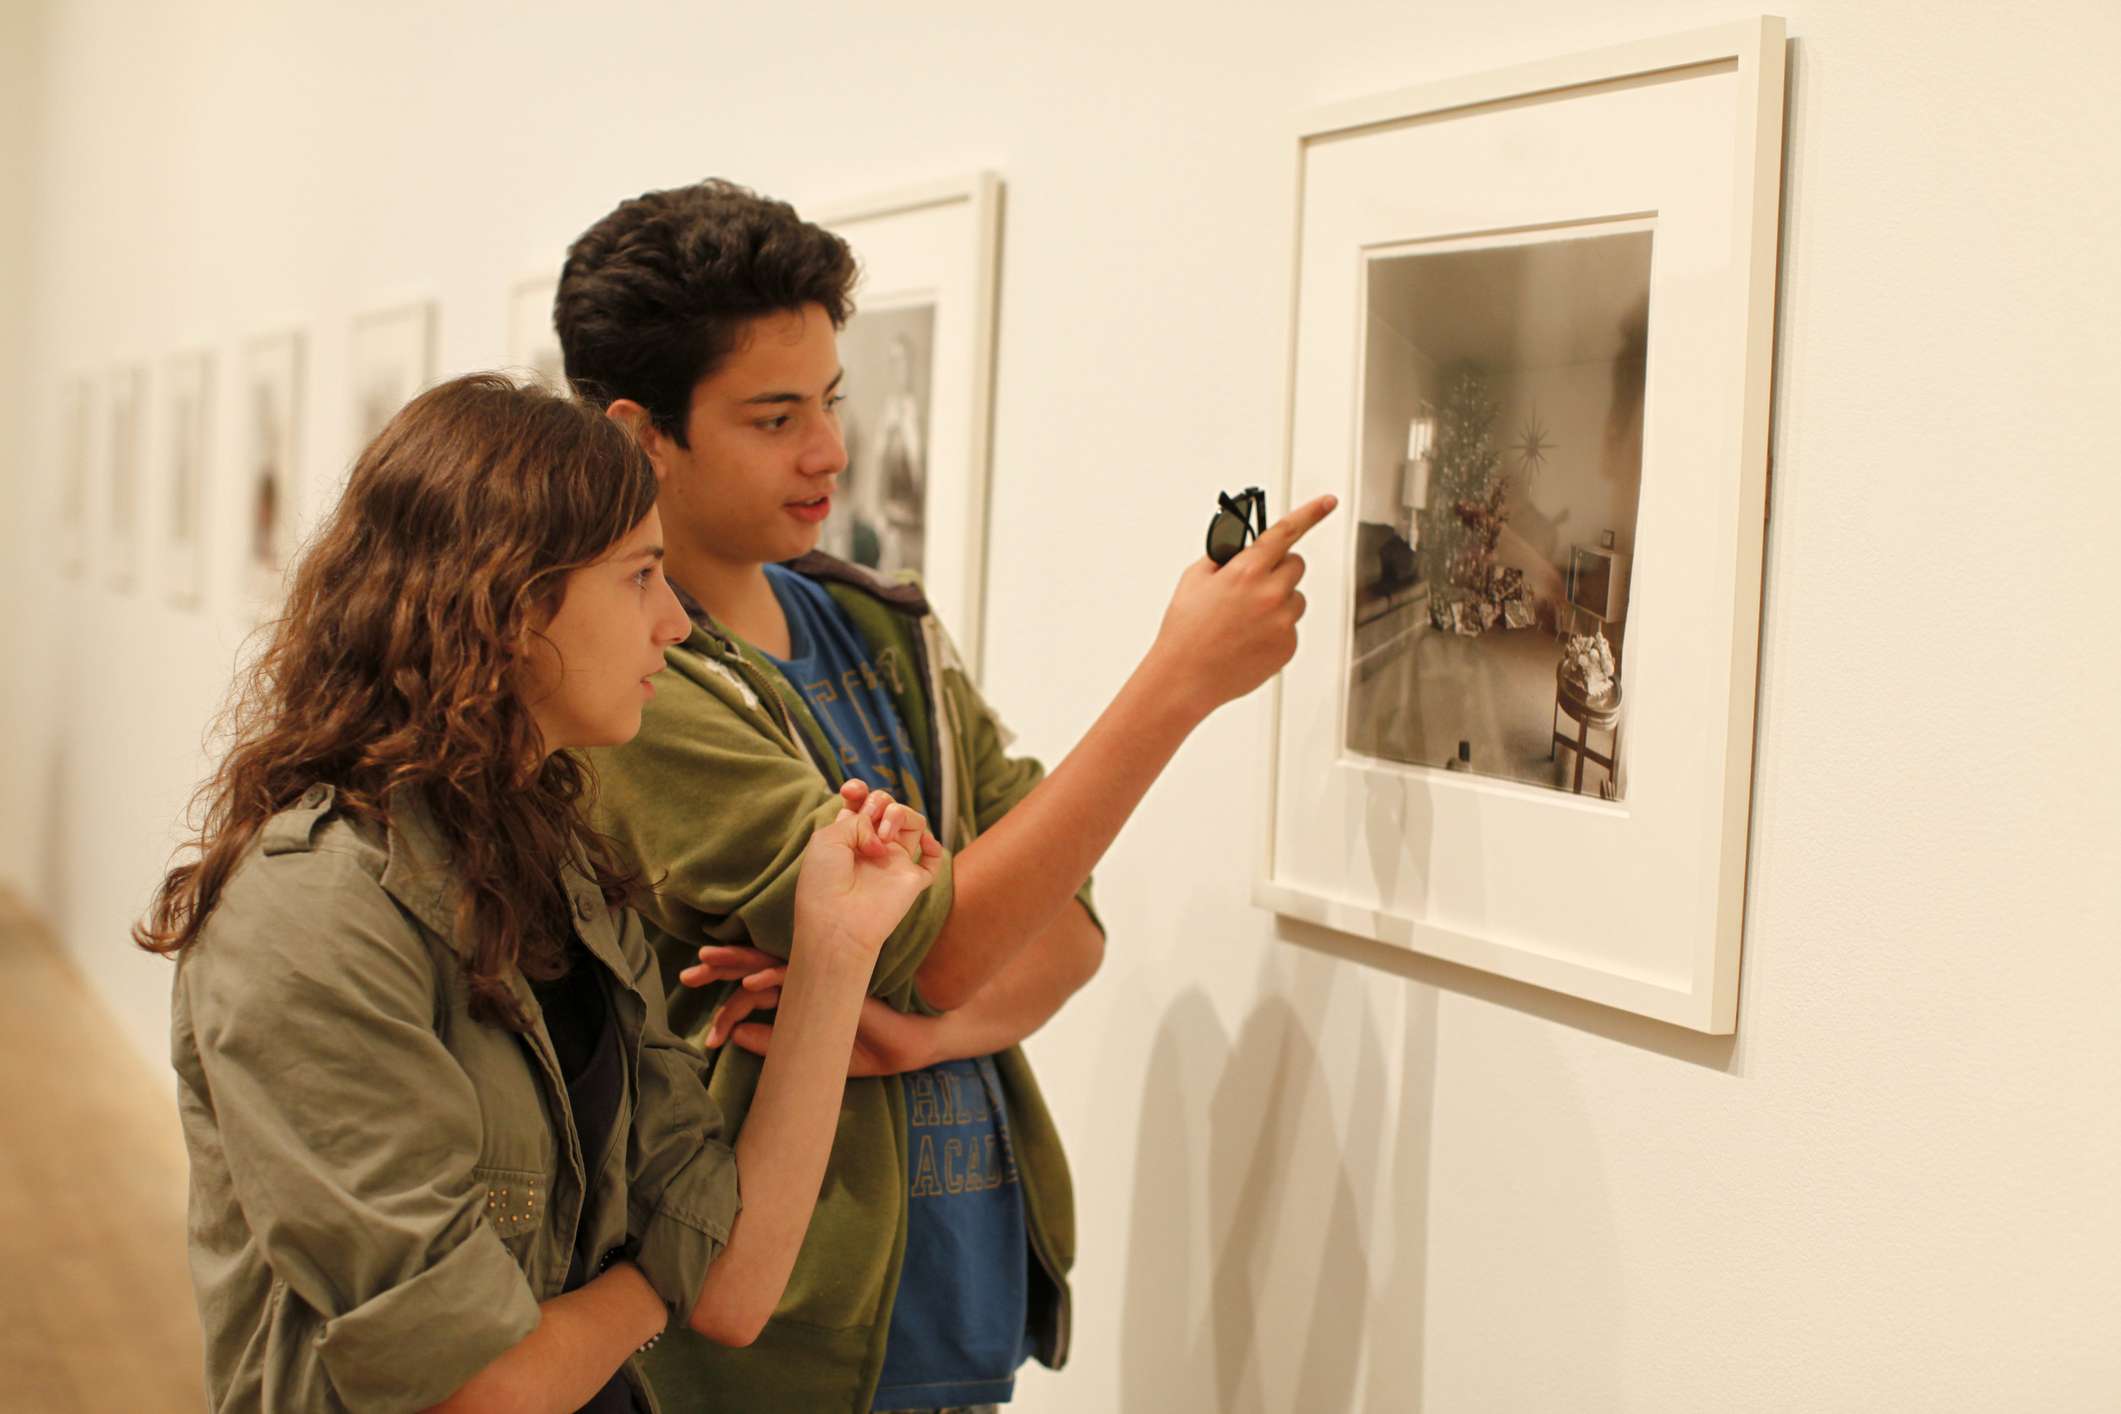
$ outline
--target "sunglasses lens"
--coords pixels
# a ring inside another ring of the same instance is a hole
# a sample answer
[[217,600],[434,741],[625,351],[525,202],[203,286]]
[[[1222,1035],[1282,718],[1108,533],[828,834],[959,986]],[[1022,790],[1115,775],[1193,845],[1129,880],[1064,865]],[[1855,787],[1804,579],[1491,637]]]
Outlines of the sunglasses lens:
[[1208,552],[1211,559],[1222,564],[1237,554],[1245,544],[1249,528],[1245,521],[1227,512],[1218,512],[1211,525],[1208,538]]

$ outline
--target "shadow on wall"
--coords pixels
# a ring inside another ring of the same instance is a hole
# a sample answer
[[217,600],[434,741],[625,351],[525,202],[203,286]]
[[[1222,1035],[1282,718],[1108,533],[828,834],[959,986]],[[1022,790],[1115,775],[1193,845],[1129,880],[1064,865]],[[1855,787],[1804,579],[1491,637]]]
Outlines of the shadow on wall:
[[1458,964],[1293,919],[1276,919],[1277,938],[1306,951],[1400,977],[1409,983],[1438,988],[1605,1039],[1734,1076],[1743,1076],[1744,992],[1740,997],[1741,1025],[1730,1035],[1709,1035]]
[[1368,1414],[1417,1413],[1423,1407],[1428,1326],[1426,1303],[1429,1248],[1430,1181],[1438,1047],[1438,993],[1433,987],[1408,986],[1402,1000],[1402,1062],[1396,1133],[1391,1165],[1385,1176],[1386,1211],[1378,1216],[1378,1230],[1390,1225],[1371,1245],[1392,1255],[1369,1296],[1379,1349],[1370,1358],[1361,1407]]
[[[1143,1086],[1122,1335],[1123,1410],[1135,1414],[1189,1410],[1266,1414],[1269,1410],[1411,1412],[1421,1407],[1430,1117],[1434,1090],[1436,993],[1425,986],[1405,989],[1400,1097],[1395,1108],[1385,1048],[1365,988],[1338,986],[1330,968],[1300,965],[1294,978],[1270,956],[1262,970],[1259,1001],[1232,1042],[1203,991],[1189,989],[1173,1002],[1156,1033]],[[1316,1037],[1325,1036],[1328,1009],[1353,1026],[1323,1061]],[[1341,1075],[1347,1103],[1336,1106],[1332,1079]]]

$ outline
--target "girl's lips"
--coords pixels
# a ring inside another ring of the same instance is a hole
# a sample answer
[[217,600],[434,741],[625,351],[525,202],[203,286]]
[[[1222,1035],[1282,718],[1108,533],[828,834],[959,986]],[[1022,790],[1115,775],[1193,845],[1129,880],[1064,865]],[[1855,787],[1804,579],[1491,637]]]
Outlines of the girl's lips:
[[808,523],[818,523],[826,519],[830,512],[831,502],[830,497],[823,497],[814,501],[789,503],[784,507],[790,514]]

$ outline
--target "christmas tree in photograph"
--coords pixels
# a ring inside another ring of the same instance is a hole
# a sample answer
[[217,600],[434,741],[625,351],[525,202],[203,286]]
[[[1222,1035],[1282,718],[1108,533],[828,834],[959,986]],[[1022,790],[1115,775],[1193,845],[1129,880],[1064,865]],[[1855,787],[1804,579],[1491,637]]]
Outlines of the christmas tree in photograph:
[[1509,512],[1502,459],[1491,434],[1499,406],[1489,393],[1487,379],[1477,366],[1466,362],[1448,371],[1426,510],[1421,513],[1420,536],[1423,576],[1431,587],[1430,613],[1435,626],[1468,635],[1479,634],[1504,619],[1504,599],[1522,595],[1520,574],[1496,566],[1495,549]]

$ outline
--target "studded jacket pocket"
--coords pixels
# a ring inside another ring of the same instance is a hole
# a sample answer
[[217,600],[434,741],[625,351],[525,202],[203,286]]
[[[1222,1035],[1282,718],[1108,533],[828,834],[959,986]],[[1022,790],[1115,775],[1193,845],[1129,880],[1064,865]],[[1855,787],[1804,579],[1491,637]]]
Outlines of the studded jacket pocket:
[[547,1221],[548,1187],[546,1176],[538,1172],[481,1166],[474,1169],[474,1177],[486,1188],[484,1217],[520,1263],[526,1260],[535,1234]]

